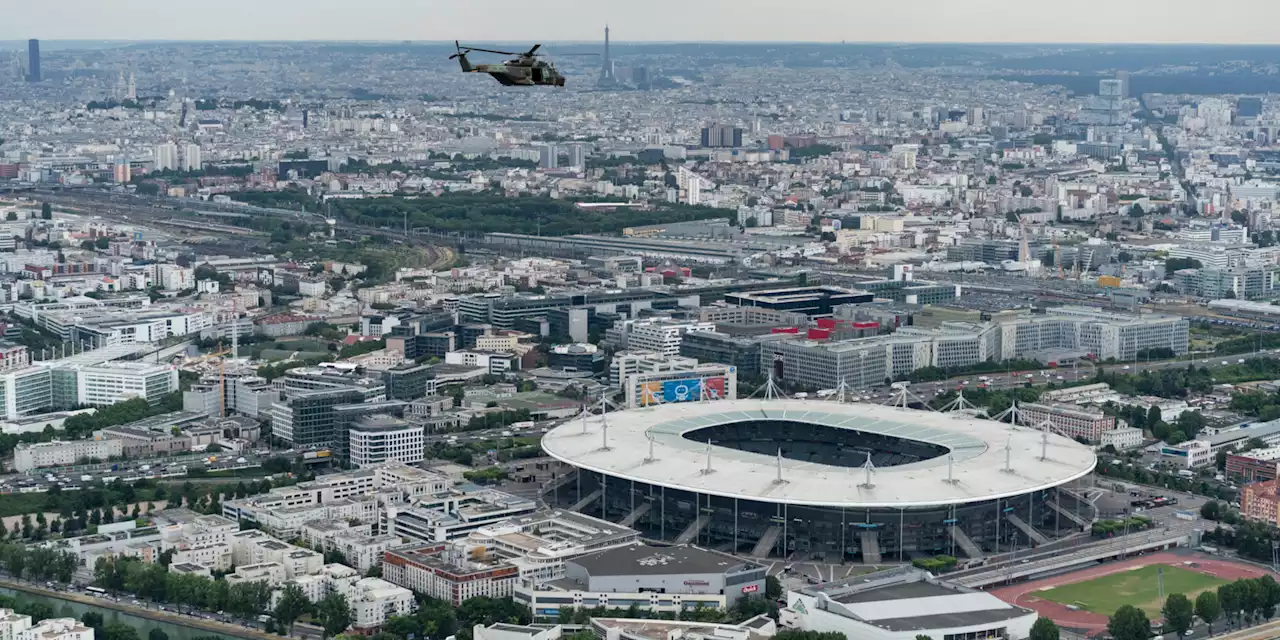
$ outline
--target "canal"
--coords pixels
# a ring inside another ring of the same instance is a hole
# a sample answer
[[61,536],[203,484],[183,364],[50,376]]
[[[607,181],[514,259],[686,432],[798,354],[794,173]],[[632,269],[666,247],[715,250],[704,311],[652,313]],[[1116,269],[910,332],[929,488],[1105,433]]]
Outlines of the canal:
[[153,629],[159,629],[165,633],[170,640],[193,640],[197,638],[217,638],[223,640],[244,640],[238,637],[166,622],[157,621],[121,612],[114,609],[86,604],[0,587],[0,595],[11,597],[20,603],[40,603],[52,608],[56,617],[67,617],[79,620],[84,614],[91,611],[102,615],[106,624],[116,622],[128,625],[136,629],[141,639],[145,640]]

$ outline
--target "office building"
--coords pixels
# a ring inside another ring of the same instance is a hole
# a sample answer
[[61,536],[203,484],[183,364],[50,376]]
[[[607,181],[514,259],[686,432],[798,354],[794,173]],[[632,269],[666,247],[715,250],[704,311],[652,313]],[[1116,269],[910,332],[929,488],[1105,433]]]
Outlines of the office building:
[[1104,448],[1108,446],[1112,447],[1117,451],[1125,451],[1139,447],[1143,442],[1143,433],[1141,429],[1129,427],[1121,427],[1101,432],[1099,445]]
[[411,400],[436,394],[436,382],[432,377],[431,366],[427,364],[420,364],[410,361],[383,370],[382,375],[388,399],[403,400]]
[[796,334],[784,333],[772,333],[755,336],[733,336],[715,332],[694,332],[685,334],[682,338],[679,349],[679,356],[693,359],[700,363],[719,363],[729,365],[736,368],[738,377],[755,380],[762,377],[761,364],[761,354],[773,343],[796,338]]
[[743,292],[731,292],[725,294],[725,302],[731,305],[756,307],[779,311],[802,313],[810,317],[828,317],[832,315],[836,306],[847,304],[861,304],[871,302],[874,297],[871,293],[825,286],[814,286],[810,287],[795,287]]
[[1251,450],[1241,454],[1231,453],[1227,455],[1225,472],[1228,477],[1243,483],[1274,480],[1278,477],[1280,468],[1280,448],[1273,448]]
[[383,563],[383,577],[387,581],[431,598],[446,601],[456,607],[469,598],[478,597],[503,598],[511,596],[520,575],[517,567],[499,558],[490,556],[483,547],[468,547],[446,543],[436,543],[385,552]]
[[356,404],[365,402],[364,394],[358,389],[351,387],[340,387],[293,393],[286,399],[273,403],[268,412],[272,423],[273,435],[287,442],[294,448],[319,447],[333,447],[336,441],[335,423],[336,419],[335,408],[341,405]]
[[30,39],[28,42],[28,59],[27,82],[42,82],[42,73],[40,51],[40,43],[38,39]]
[[659,321],[635,323],[628,334],[627,341],[628,348],[656,353],[665,356],[677,356],[680,352],[680,346],[683,336],[688,333],[703,332],[715,332],[715,327],[712,323],[695,322]]
[[179,389],[179,375],[176,366],[161,364],[151,364],[139,361],[113,361],[74,369],[76,385],[75,405],[105,406],[137,398],[145,399],[149,404],[156,404],[166,395]]
[[512,517],[533,513],[538,506],[534,501],[493,489],[464,490],[455,488],[441,491],[432,496],[419,496],[412,506],[388,506],[382,520],[382,531],[421,543],[439,543],[457,540],[482,527],[507,520]]
[[375,414],[361,417],[351,424],[348,431],[349,443],[349,460],[352,465],[358,467],[372,466],[392,460],[414,465],[424,460],[425,446],[425,433],[423,427],[387,415]]
[[558,345],[552,348],[548,355],[548,364],[549,368],[561,371],[600,374],[604,372],[605,359],[603,351],[593,344],[578,344]]
[[700,145],[705,148],[742,148],[743,131],[741,128],[719,124],[712,124],[707,127],[702,128]]
[[477,529],[462,540],[470,548],[483,547],[488,554],[495,554],[519,568],[520,580],[539,583],[564,578],[566,560],[590,553],[639,543],[639,532],[624,526],[572,511],[556,509],[544,509],[532,514],[517,517]]
[[1115,428],[1115,418],[1095,408],[1076,405],[1055,403],[1028,403],[1019,405],[1019,418],[1022,424],[1039,429],[1046,429],[1074,439],[1083,440],[1090,443],[1099,443],[1103,434]]
[[112,457],[119,456],[123,454],[123,441],[116,439],[90,439],[92,440],[56,441],[40,443],[19,443],[14,450],[14,467],[16,471],[24,472],[39,468],[74,465],[86,460],[95,459],[105,461]]
[[1000,338],[1000,359],[1040,359],[1047,353],[1067,351],[1092,356],[1099,360],[1135,360],[1139,353],[1159,349],[1167,349],[1178,355],[1186,354],[1189,342],[1189,321],[1183,317],[1153,313],[1131,314],[1105,311],[1090,307],[1064,306],[1049,310],[1045,315],[1023,316],[999,324]]

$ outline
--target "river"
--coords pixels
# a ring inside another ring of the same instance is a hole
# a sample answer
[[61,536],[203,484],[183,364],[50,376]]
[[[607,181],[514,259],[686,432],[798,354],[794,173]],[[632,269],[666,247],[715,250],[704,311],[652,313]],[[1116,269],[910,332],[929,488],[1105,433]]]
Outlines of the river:
[[87,612],[92,611],[102,615],[106,623],[118,622],[126,624],[137,630],[140,638],[145,640],[152,629],[160,629],[172,640],[193,640],[199,637],[212,637],[224,640],[243,640],[239,637],[165,622],[157,621],[121,612],[114,609],[86,604],[0,587],[0,594],[12,597],[22,603],[37,602],[51,606],[57,617],[69,617],[79,619]]

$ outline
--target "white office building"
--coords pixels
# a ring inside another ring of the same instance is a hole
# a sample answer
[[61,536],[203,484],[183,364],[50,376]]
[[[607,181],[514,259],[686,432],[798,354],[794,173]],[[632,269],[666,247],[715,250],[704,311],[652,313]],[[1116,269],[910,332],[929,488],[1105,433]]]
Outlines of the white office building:
[[74,465],[83,460],[96,458],[105,462],[109,457],[123,455],[123,441],[114,439],[94,439],[92,440],[56,441],[29,444],[23,443],[16,446],[14,452],[14,469],[23,472],[39,468]]
[[352,464],[357,467],[371,466],[394,460],[408,464],[415,464],[425,459],[425,429],[420,425],[414,425],[403,420],[383,415],[373,415],[357,420],[349,429],[349,457]]
[[76,379],[78,404],[97,406],[109,405],[136,398],[142,398],[153,404],[157,402],[164,396],[179,389],[179,376],[177,368],[170,365],[160,365],[129,361],[116,361],[78,368]]

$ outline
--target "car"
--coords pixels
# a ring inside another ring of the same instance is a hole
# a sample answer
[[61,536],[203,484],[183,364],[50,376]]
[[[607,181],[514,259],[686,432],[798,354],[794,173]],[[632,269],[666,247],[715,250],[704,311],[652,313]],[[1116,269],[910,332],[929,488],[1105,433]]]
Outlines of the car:
[[1126,370],[1126,371],[1131,369],[1130,365],[1125,365],[1121,368],[1124,370]]

